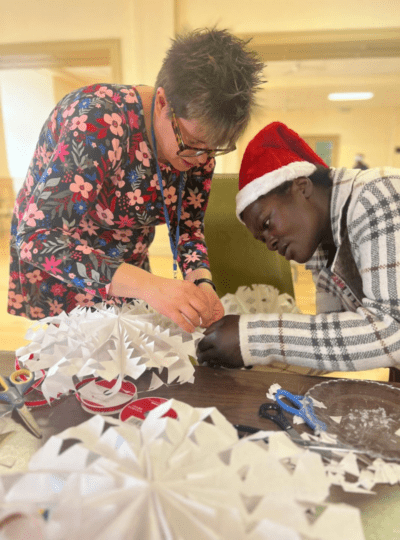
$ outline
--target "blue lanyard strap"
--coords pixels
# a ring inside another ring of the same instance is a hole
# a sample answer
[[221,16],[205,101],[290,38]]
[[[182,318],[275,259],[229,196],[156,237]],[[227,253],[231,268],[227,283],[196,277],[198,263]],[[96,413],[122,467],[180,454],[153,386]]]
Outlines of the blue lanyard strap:
[[[165,219],[168,229],[170,245],[173,256],[173,273],[174,279],[177,279],[177,266],[178,248],[180,233],[180,222],[182,203],[182,194],[184,185],[185,177],[183,172],[180,173],[180,177],[178,197],[177,216],[177,223],[175,239],[175,243],[174,245],[171,229],[170,221],[167,207],[165,201],[163,187],[161,170],[158,161],[156,141],[155,136],[153,122],[155,100],[156,94],[154,94],[151,111],[151,133],[157,173],[160,190],[163,203]],[[174,174],[174,179],[177,177]]]

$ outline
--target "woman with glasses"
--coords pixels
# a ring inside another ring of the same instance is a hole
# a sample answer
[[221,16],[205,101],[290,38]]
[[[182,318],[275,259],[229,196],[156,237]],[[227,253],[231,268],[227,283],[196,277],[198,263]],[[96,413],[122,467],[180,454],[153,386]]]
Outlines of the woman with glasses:
[[[203,223],[216,156],[234,150],[236,142],[248,123],[263,65],[245,43],[224,30],[203,29],[178,37],[168,51],[154,87],[98,84],[80,89],[66,96],[55,108],[43,126],[25,182],[17,197],[12,226],[9,308],[11,314],[36,319],[104,301],[120,304],[133,298],[142,299],[190,333],[198,325],[207,326],[223,316],[223,308],[215,292],[209,268]],[[155,226],[165,223],[168,227],[175,272],[178,264],[185,280],[168,279],[150,274],[148,249],[155,236]]]

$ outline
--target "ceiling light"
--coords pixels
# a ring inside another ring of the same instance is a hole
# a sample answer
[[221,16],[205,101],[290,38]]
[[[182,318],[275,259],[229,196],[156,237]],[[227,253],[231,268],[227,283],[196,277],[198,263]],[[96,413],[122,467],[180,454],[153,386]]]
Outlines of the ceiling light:
[[328,95],[328,99],[332,101],[338,101],[359,100],[366,100],[370,99],[375,95],[371,92],[346,92],[344,93],[332,93]]

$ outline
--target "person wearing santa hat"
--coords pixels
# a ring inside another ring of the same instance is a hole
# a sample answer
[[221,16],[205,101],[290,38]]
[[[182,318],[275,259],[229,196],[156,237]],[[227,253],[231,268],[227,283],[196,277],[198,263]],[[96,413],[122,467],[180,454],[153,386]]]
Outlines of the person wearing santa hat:
[[[263,364],[272,368],[313,374],[332,371],[355,371],[383,367],[400,366],[400,170],[388,167],[364,170],[328,167],[296,133],[280,122],[274,122],[261,130],[248,145],[243,158],[239,175],[239,191],[236,198],[237,216],[257,239],[265,243],[267,248],[312,270],[317,292],[317,314],[278,313],[235,315],[227,315],[208,328],[197,349],[198,361],[216,367],[239,367]],[[268,282],[268,268],[265,268],[265,281]]]

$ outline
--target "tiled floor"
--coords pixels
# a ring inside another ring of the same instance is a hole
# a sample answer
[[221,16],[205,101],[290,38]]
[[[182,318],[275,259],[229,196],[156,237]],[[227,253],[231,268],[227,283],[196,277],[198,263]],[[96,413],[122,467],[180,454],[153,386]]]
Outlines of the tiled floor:
[[[31,326],[32,322],[21,318],[9,315],[6,310],[7,302],[7,294],[9,278],[8,268],[9,264],[9,258],[8,235],[0,235],[0,349],[13,351],[27,343],[24,337],[29,326]],[[294,285],[296,302],[303,313],[311,314],[315,313],[315,304],[314,300],[315,290],[311,275],[302,265],[293,265],[293,271]],[[172,277],[172,259],[169,257],[151,257],[151,264],[153,273],[167,277]],[[366,372],[348,373],[335,373],[334,376],[343,376],[353,378],[361,378],[377,380],[388,380],[388,369],[378,369]]]

